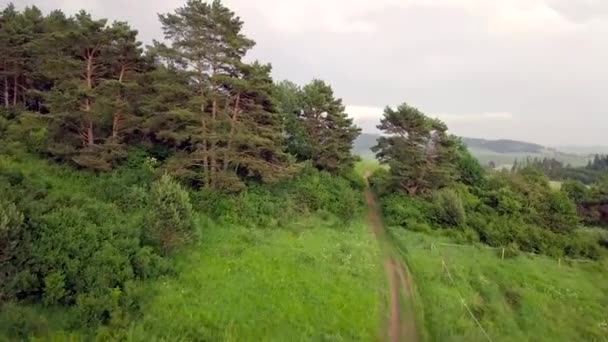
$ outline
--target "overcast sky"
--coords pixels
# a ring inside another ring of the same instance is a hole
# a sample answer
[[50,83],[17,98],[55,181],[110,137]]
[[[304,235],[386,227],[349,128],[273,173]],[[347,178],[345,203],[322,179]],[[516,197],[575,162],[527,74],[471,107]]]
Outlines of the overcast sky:
[[[520,139],[547,145],[608,145],[608,0],[225,0],[226,4],[245,20],[245,32],[258,43],[250,57],[273,63],[275,79],[289,79],[301,84],[317,77],[331,82],[337,96],[342,97],[350,113],[365,131],[372,132],[384,106],[405,102],[446,121],[452,133],[471,137]],[[12,0],[19,7],[33,4],[45,11],[58,8],[72,14],[82,7],[99,17],[128,21],[140,31],[140,38],[146,42],[162,37],[156,14],[170,11],[184,4],[186,0]],[[0,5],[5,6],[10,1],[0,0]]]

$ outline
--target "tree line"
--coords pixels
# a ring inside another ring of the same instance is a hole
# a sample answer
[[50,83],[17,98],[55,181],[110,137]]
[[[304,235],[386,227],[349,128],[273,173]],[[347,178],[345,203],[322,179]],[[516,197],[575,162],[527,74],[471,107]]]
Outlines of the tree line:
[[164,39],[144,48],[135,29],[125,22],[109,22],[82,11],[72,16],[56,10],[45,15],[37,7],[27,7],[21,11],[9,4],[0,15],[0,46],[4,47],[0,60],[0,90],[5,120],[14,123],[4,134],[22,137],[32,151],[88,169],[108,172],[123,163],[132,148],[142,148],[161,161],[169,173],[196,187],[236,191],[243,189],[248,182],[269,183],[293,174],[297,161],[311,161],[317,168],[337,174],[347,172],[353,167],[352,142],[361,132],[347,115],[340,99],[336,98],[330,85],[318,79],[302,88],[288,81],[275,84],[271,76],[271,65],[258,62],[247,62],[243,59],[256,43],[242,32],[243,20],[217,0],[209,3],[198,0],[190,0],[175,12],[158,15],[164,34]]
[[[348,116],[342,103],[329,84],[319,79],[302,86],[287,81],[274,82],[271,65],[244,59],[256,43],[242,32],[243,21],[219,1],[188,0],[182,7],[158,17],[165,36],[145,48],[129,23],[96,18],[83,11],[70,15],[57,10],[45,14],[33,6],[20,10],[9,4],[0,14],[0,279],[0,315],[10,318],[0,325],[0,330],[10,326],[10,340],[23,340],[45,333],[47,324],[41,315],[30,313],[44,307],[66,307],[77,316],[66,330],[83,329],[90,335],[74,339],[126,340],[129,324],[141,314],[140,305],[146,292],[141,282],[175,273],[171,256],[185,245],[195,243],[210,225],[281,227],[298,216],[323,211],[323,216],[347,223],[362,206],[363,179],[353,176],[352,144],[361,131]],[[21,306],[22,302],[35,303],[33,307]]]
[[600,196],[603,192],[600,187],[589,189],[581,184],[565,183],[562,190],[553,189],[549,183],[549,178],[542,172],[562,169],[562,164],[551,160],[528,160],[524,165],[518,163],[511,172],[484,169],[459,139],[448,134],[446,125],[438,120],[427,116],[418,109],[407,104],[403,104],[395,108],[387,107],[378,127],[385,135],[379,138],[373,150],[380,162],[389,166],[374,173],[369,181],[379,195],[382,208],[388,224],[425,232],[435,229],[442,230],[463,242],[480,242],[497,247],[507,247],[515,253],[520,250],[557,256],[584,257],[597,259],[606,254],[606,241],[604,237],[579,229],[584,224],[598,224],[600,215],[594,215],[589,208],[577,211],[577,205],[591,196]]

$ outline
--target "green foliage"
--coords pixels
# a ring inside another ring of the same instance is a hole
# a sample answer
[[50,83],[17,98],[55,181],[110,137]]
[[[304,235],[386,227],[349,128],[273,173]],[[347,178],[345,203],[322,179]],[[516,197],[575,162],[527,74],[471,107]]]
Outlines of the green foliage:
[[[24,232],[24,218],[23,213],[19,211],[15,204],[0,197],[0,302],[9,295],[10,289],[6,288],[6,285],[11,282],[13,276],[19,271],[18,268],[11,264],[11,260],[16,257],[20,249],[24,247],[22,239]],[[0,187],[0,191],[7,190]]]
[[406,104],[403,104],[396,109],[386,108],[378,128],[386,134],[378,139],[378,145],[372,148],[380,162],[389,166],[390,183],[393,187],[411,195],[424,194],[448,185],[456,178],[456,170],[454,162],[457,147],[456,140],[447,134],[447,126],[441,121],[427,117],[417,109]]
[[386,185],[386,171],[378,171],[370,180],[374,188],[384,192],[380,199],[387,224],[394,226],[401,226],[409,229],[428,232],[429,228],[456,227],[460,228],[446,233],[459,241],[468,242],[479,241],[494,247],[517,246],[521,251],[545,254],[558,257],[565,255],[572,257],[597,258],[601,257],[601,241],[574,233],[580,222],[574,202],[563,192],[552,190],[549,186],[546,178],[534,168],[525,168],[517,173],[501,173],[491,175],[477,186],[468,186],[464,184],[456,184],[438,191],[430,198],[405,196],[398,193],[391,193],[391,188]]
[[44,303],[47,305],[51,305],[60,303],[66,295],[65,282],[65,276],[60,272],[51,272],[44,277]]
[[[8,277],[2,281],[0,288],[4,297],[44,302],[47,306],[60,305],[76,305],[81,312],[82,321],[93,325],[112,321],[116,316],[129,316],[131,307],[125,308],[122,303],[128,303],[126,287],[129,282],[158,276],[168,271],[168,264],[162,258],[140,243],[140,229],[146,216],[158,213],[158,209],[145,206],[131,206],[119,207],[116,198],[129,191],[129,172],[116,173],[113,177],[97,177],[52,166],[25,156],[19,163],[5,158],[0,159],[0,190],[9,197],[1,205],[3,227],[20,227],[20,232],[3,241],[11,241],[9,257],[2,260],[2,274]],[[112,293],[119,290],[123,292],[118,300],[112,299]]]
[[427,223],[429,219],[429,214],[432,209],[430,204],[411,197],[402,196],[401,194],[392,194],[382,198],[381,203],[384,216],[387,225],[392,226],[397,226],[406,227],[410,229],[418,224]]
[[566,193],[560,192],[550,191],[547,196],[544,203],[544,208],[542,209],[543,215],[543,222],[545,226],[557,232],[573,232],[578,226],[580,221],[577,215],[576,207],[573,201],[567,197]]
[[349,179],[333,176],[326,172],[320,171],[307,165],[292,179],[283,181],[271,186],[253,186],[238,194],[227,194],[205,191],[195,193],[194,203],[196,207],[211,218],[227,223],[248,226],[266,226],[274,222],[281,223],[288,222],[296,215],[308,214],[323,210],[337,217],[345,222],[349,221],[354,217],[354,213],[360,212],[362,208],[362,179],[356,175],[352,175]]
[[316,168],[335,174],[343,174],[351,171],[356,160],[351,151],[355,140],[362,131],[354,125],[352,119],[348,117],[341,99],[334,98],[333,88],[322,80],[313,80],[302,88],[288,81],[281,82],[275,86],[275,91],[279,109],[283,116],[287,147],[288,151],[301,161],[310,160]]
[[[514,244],[507,247],[502,261],[502,249],[494,250],[473,246],[452,247],[441,244],[454,242],[446,238],[441,238],[392,228],[390,232],[412,271],[424,310],[424,321],[430,334],[430,341],[482,341],[487,339],[462,305],[463,300],[493,341],[604,341],[607,332],[605,322],[605,304],[608,299],[608,286],[604,280],[608,275],[606,265],[599,262],[579,263],[539,256],[530,256],[517,253]],[[451,277],[446,276],[446,266],[450,273]],[[432,243],[436,248],[430,248]]]
[[433,199],[433,220],[442,225],[453,226],[453,227],[464,226],[466,219],[466,214],[461,199],[455,191],[448,189],[442,189],[434,194]]
[[589,190],[582,182],[573,180],[569,180],[562,183],[561,190],[563,192],[572,200],[576,203],[582,202],[588,198],[590,194]]
[[283,229],[274,229],[270,226],[247,228],[223,223],[206,227],[205,243],[177,257],[178,277],[150,282],[147,290],[158,294],[146,301],[144,314],[125,329],[116,329],[112,332],[136,341],[163,340],[197,340],[222,341],[226,340],[301,341],[333,340],[338,341],[371,341],[377,338],[384,311],[380,285],[384,280],[383,269],[379,262],[379,250],[365,223],[358,218],[350,224],[341,224],[338,230],[333,220],[326,221],[316,215],[305,219],[292,217]]
[[477,159],[470,153],[462,142],[458,142],[457,156],[455,165],[458,176],[457,180],[462,183],[469,186],[482,186],[485,180],[484,175],[484,170]]
[[160,180],[154,183],[151,190],[151,210],[145,226],[143,228],[143,241],[155,247],[157,251],[163,254],[168,254],[190,241],[196,238],[196,234],[193,219],[192,207],[188,193],[168,175],[163,175]]

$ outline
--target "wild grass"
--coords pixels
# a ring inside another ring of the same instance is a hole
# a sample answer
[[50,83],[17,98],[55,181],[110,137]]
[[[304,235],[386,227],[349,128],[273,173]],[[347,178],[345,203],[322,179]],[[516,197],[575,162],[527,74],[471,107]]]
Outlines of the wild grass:
[[385,295],[377,245],[361,221],[341,229],[336,229],[337,221],[326,221],[316,217],[290,223],[289,229],[254,229],[238,227],[206,227],[201,244],[178,257],[177,263],[178,277],[162,279],[149,285],[149,291],[155,294],[143,306],[144,317],[130,328],[128,335],[135,341],[146,341],[152,339],[169,341],[210,340],[234,341],[238,340],[265,341],[369,341],[378,339],[382,308],[382,299]]
[[424,320],[432,341],[481,341],[488,340],[462,303],[462,299],[493,341],[608,341],[608,317],[606,309],[608,302],[608,266],[605,262],[577,263],[570,264],[546,257],[531,257],[520,255],[507,255],[503,261],[500,252],[474,246],[462,247],[441,246],[441,242],[450,242],[447,238],[435,237],[394,227],[390,233],[412,271],[424,308]]
[[[270,190],[254,189],[235,197],[192,191],[195,221],[202,240],[166,258],[172,263],[171,271],[161,277],[136,280],[139,297],[133,299],[134,317],[116,315],[107,326],[85,325],[75,305],[43,305],[35,300],[16,303],[4,303],[0,308],[0,340],[77,341],[86,340],[119,341],[322,341],[377,340],[383,317],[386,293],[378,246],[362,218],[362,192],[351,187],[348,180],[310,171],[289,183],[281,184]],[[43,192],[43,198],[32,196],[32,208],[44,199],[51,213],[65,201],[77,209],[87,204],[100,222],[122,216],[126,227],[135,229],[149,213],[141,204],[155,175],[138,164],[109,174],[96,174],[58,166],[27,155],[0,156],[0,170],[4,177],[17,177]]]

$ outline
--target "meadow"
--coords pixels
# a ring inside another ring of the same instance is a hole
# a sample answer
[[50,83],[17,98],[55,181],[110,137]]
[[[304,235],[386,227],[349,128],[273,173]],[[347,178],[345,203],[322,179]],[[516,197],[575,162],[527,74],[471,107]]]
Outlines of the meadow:
[[378,336],[382,310],[381,299],[385,297],[377,245],[361,221],[336,229],[339,223],[312,217],[295,221],[286,229],[251,229],[240,227],[216,227],[207,230],[201,245],[193,248],[177,258],[177,277],[158,280],[148,285],[148,290],[155,295],[143,304],[143,318],[128,329],[134,341],[146,341],[154,338],[168,341],[213,340],[232,341],[241,340],[245,336],[252,340],[279,341],[330,341],[374,340]]
[[[82,324],[86,307],[80,304],[70,307],[45,303],[5,303],[0,309],[0,341],[24,340],[57,341],[71,340],[132,341],[231,341],[247,339],[271,341],[322,341],[378,340],[384,316],[387,293],[378,243],[369,231],[361,209],[362,193],[348,188],[346,179],[341,181],[311,170],[291,182],[276,186],[275,190],[257,189],[234,196],[192,191],[194,223],[199,240],[164,258],[169,269],[158,276],[132,280],[112,292],[119,298],[129,292],[129,312],[114,308],[107,325]],[[139,160],[129,167],[107,175],[77,172],[23,154],[0,158],[0,175],[8,179],[21,179],[29,187],[40,186],[45,192],[24,199],[24,203],[49,208],[50,212],[40,215],[39,219],[49,225],[60,224],[50,219],[59,204],[81,212],[81,221],[70,222],[69,238],[79,245],[85,223],[94,218],[101,231],[117,220],[135,230],[149,214],[147,207],[136,200],[147,197],[144,185],[153,174]],[[337,203],[335,196],[352,197],[352,202]],[[111,239],[106,241],[118,246],[126,242]],[[137,240],[129,240],[130,246]]]
[[[451,242],[449,238],[412,232],[399,228],[391,228],[389,232],[395,245],[413,273],[421,302],[417,307],[422,307],[425,327],[432,341],[608,341],[608,317],[605,309],[608,304],[608,266],[605,262],[568,262],[542,256],[530,256],[507,251],[503,261],[501,250],[494,250],[472,245],[459,247],[442,245]],[[473,315],[486,332],[487,337],[475,321]]]

